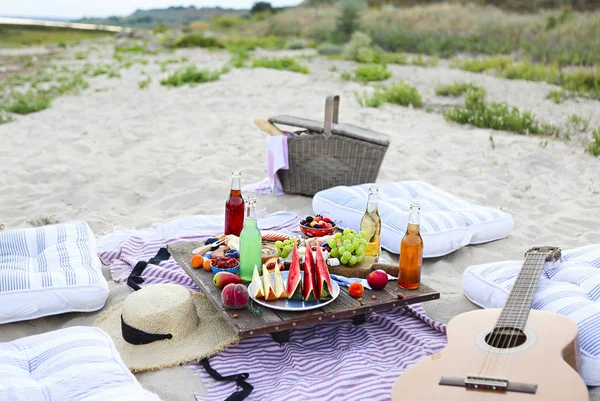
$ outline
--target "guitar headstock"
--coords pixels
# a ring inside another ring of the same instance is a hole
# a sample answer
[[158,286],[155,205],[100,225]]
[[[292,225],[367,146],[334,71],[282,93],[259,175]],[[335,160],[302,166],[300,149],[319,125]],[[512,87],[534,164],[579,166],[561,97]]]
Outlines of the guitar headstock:
[[532,255],[546,255],[546,262],[559,262],[562,260],[561,253],[561,249],[557,247],[547,246],[541,246],[537,247],[533,247],[528,250],[525,255],[526,257]]

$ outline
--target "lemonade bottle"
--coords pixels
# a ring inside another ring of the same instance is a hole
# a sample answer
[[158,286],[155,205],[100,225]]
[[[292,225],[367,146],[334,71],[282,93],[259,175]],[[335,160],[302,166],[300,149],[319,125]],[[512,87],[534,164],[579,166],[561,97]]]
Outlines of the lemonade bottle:
[[248,198],[246,209],[246,216],[243,229],[240,235],[240,266],[239,270],[241,279],[248,282],[252,280],[255,265],[260,269],[262,252],[262,236],[258,228],[256,213],[256,198]]
[[372,184],[369,188],[368,200],[366,210],[362,218],[360,225],[360,231],[365,232],[365,239],[368,241],[364,251],[365,256],[373,257],[375,263],[379,260],[381,249],[380,245],[381,223],[381,219],[378,213],[378,187]]

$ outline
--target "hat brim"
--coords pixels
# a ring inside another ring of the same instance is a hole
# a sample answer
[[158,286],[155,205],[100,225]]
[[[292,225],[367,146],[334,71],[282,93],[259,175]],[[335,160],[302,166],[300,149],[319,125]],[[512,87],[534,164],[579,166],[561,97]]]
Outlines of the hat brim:
[[223,350],[229,346],[239,341],[232,327],[227,323],[214,306],[203,294],[193,292],[192,297],[199,319],[199,323],[196,329],[186,337],[160,340],[148,344],[138,345],[130,344],[123,339],[121,329],[121,313],[123,302],[113,307],[95,321],[94,326],[101,328],[110,335],[126,366],[133,372],[139,372],[160,369],[175,366],[209,357]]

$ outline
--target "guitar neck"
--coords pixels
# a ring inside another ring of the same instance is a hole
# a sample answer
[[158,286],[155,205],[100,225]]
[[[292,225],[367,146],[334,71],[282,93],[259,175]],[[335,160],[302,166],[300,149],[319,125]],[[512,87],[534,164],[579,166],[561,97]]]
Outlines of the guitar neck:
[[516,328],[520,330],[524,330],[542,269],[549,256],[547,252],[528,252],[522,267],[496,325],[497,328],[505,327]]

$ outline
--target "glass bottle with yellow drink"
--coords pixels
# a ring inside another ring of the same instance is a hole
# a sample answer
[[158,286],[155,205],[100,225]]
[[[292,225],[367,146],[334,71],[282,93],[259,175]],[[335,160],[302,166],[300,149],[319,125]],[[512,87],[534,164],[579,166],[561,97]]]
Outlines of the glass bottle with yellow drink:
[[380,240],[381,230],[381,220],[378,211],[379,188],[375,185],[371,185],[370,184],[366,210],[362,218],[360,225],[360,230],[366,234],[365,237],[367,244],[364,251],[365,256],[372,257],[374,262],[378,262],[381,252]]

